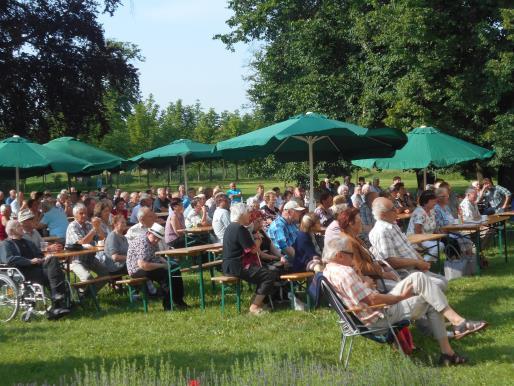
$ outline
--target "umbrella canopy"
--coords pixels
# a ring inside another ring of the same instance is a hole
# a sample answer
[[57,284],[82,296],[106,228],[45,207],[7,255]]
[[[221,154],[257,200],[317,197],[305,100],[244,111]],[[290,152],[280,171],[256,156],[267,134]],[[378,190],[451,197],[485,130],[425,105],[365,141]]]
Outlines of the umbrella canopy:
[[169,144],[152,150],[133,157],[129,160],[136,162],[143,168],[161,168],[173,166],[174,167],[181,163],[183,167],[186,190],[187,190],[187,183],[186,162],[198,161],[203,160],[219,158],[217,154],[213,152],[214,145],[204,144],[193,141],[189,139],[180,139],[174,141]]
[[431,127],[420,127],[414,129],[407,134],[408,142],[402,149],[398,150],[394,156],[390,158],[372,159],[374,158],[357,160],[353,161],[354,165],[367,168],[392,169],[425,169],[429,167],[447,167],[455,164],[472,160],[481,160],[490,158],[494,155],[494,151],[489,150],[441,132],[439,129]]
[[130,168],[136,165],[134,163],[111,153],[97,148],[91,145],[72,137],[60,137],[49,142],[44,145],[46,147],[85,160],[93,165],[88,170],[88,174],[99,172],[103,172],[105,170],[115,171]]
[[85,160],[71,156],[32,142],[24,138],[18,136],[14,136],[0,141],[0,175],[5,178],[7,175],[11,176],[16,172],[16,189],[19,190],[19,179],[20,173],[26,177],[38,175],[51,172],[59,172],[78,173],[87,171],[91,164]]
[[309,160],[310,172],[310,210],[314,209],[313,191],[313,160],[332,160],[337,157],[341,156],[346,159],[354,159],[365,158],[371,155],[378,157],[392,156],[395,150],[405,144],[406,136],[398,130],[390,129],[371,130],[349,123],[330,119],[322,115],[313,113],[308,113],[295,116],[287,120],[216,144],[215,150],[225,159],[237,160],[264,157],[271,154],[275,155],[277,159],[284,161],[292,161]]

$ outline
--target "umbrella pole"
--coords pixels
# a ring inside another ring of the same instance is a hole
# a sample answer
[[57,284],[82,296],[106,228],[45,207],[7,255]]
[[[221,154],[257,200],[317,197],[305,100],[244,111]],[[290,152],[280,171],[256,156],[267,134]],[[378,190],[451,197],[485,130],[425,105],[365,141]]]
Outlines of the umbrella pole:
[[309,136],[307,143],[308,143],[309,159],[310,187],[309,194],[309,211],[312,212],[315,210],[314,189],[314,176],[313,155],[313,149],[314,141]]
[[186,165],[185,156],[182,156],[183,171],[184,177],[184,183],[186,192],[187,194],[188,188],[187,176]]
[[423,184],[424,182],[423,189],[421,190],[425,190],[426,189],[427,181],[427,170],[425,167],[423,170]]
[[18,193],[20,189],[20,180],[19,169],[17,166],[15,170],[16,186],[16,192]]

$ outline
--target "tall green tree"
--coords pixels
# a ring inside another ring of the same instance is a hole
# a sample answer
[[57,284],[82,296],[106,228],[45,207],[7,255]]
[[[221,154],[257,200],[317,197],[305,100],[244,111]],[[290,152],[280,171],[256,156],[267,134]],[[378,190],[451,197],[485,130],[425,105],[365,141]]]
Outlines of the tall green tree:
[[0,3],[0,135],[18,134],[46,142],[52,133],[76,136],[88,131],[92,121],[98,123],[101,136],[109,130],[104,101],[105,91],[110,88],[121,93],[136,93],[139,86],[137,70],[127,57],[123,46],[106,42],[104,32],[97,19],[99,12],[108,12],[112,14],[121,1],[117,0],[71,0],[67,1],[45,0],[32,1],[20,0],[5,0]]
[[136,104],[133,113],[128,117],[127,121],[128,137],[132,155],[135,155],[152,149],[162,145],[156,139],[159,132],[159,121],[158,119],[160,110],[152,95],[150,94],[146,101]]
[[501,140],[503,134],[510,138],[514,108],[514,48],[513,9],[507,9],[508,2],[490,0],[486,1],[398,0],[393,1],[363,0],[338,1],[282,0],[231,0],[228,6],[235,12],[227,22],[232,32],[216,36],[230,47],[239,42],[259,41],[260,47],[252,62],[250,96],[268,121],[282,120],[298,112],[318,111],[339,119],[353,121],[369,127],[391,126],[406,130],[424,124],[436,126],[450,133],[497,150],[498,155],[494,163],[512,166],[511,142]]

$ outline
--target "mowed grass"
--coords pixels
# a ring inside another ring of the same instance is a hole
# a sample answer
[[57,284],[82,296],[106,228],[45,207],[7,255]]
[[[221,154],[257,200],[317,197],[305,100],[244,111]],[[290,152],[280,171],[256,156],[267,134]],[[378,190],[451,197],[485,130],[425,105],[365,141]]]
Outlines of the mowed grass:
[[[195,277],[186,277],[187,302],[193,306],[191,310],[163,313],[160,301],[152,301],[149,314],[144,314],[141,307],[131,308],[126,297],[104,289],[101,294],[102,312],[95,312],[93,308],[77,309],[70,318],[54,322],[39,319],[27,324],[17,320],[0,327],[0,384],[56,382],[63,376],[71,377],[76,370],[104,365],[108,367],[118,360],[123,359],[143,365],[147,361],[157,363],[162,360],[180,370],[193,369],[198,372],[214,370],[221,372],[229,371],[236,362],[257,360],[264,353],[270,353],[279,358],[291,357],[331,366],[337,365],[340,335],[335,312],[325,308],[310,312],[293,312],[284,305],[271,314],[253,318],[245,312],[252,292],[245,285],[243,312],[240,316],[235,312],[234,297],[229,295],[225,316],[220,314],[219,295],[207,290],[207,307],[205,311],[199,310],[197,283]],[[469,277],[452,281],[448,293],[451,304],[466,317],[474,319],[486,319],[491,325],[486,331],[452,343],[456,351],[469,356],[471,364],[457,368],[434,369],[441,384],[512,385],[514,370],[514,335],[513,331],[514,311],[514,248],[510,246],[511,261],[505,263],[503,256],[497,255],[497,248],[490,249],[487,254],[491,259],[490,267],[479,277]],[[386,359],[395,361],[399,354],[390,348],[361,338],[356,340],[350,369],[361,370]],[[417,366],[433,368],[438,356],[437,345],[429,338],[419,335],[414,329],[415,343],[419,349],[411,359]]]

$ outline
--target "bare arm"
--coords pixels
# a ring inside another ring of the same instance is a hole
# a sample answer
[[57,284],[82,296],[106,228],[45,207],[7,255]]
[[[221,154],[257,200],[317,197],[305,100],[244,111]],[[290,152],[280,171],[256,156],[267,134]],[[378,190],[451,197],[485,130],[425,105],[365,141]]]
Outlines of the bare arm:
[[177,217],[175,216],[171,218],[170,222],[171,226],[174,230],[176,234],[180,236],[184,235],[184,230],[180,229],[181,227]]
[[138,260],[138,265],[142,270],[147,271],[151,271],[162,268],[166,268],[167,270],[167,264],[165,263],[159,263],[149,262],[142,260]]
[[111,257],[113,261],[118,262],[125,262],[126,260],[126,255],[119,254],[115,253],[114,255],[113,253]]

